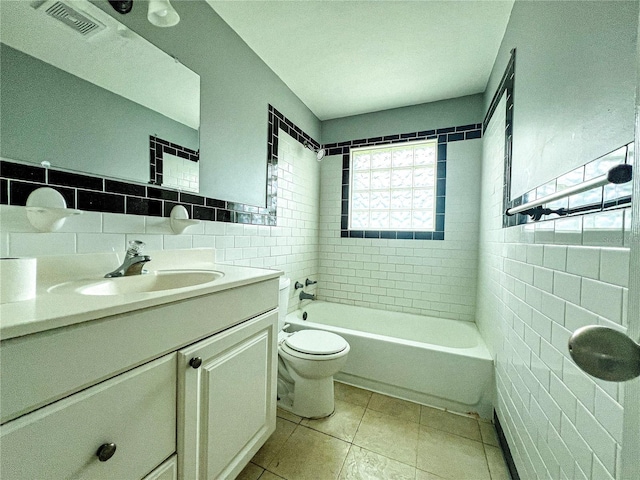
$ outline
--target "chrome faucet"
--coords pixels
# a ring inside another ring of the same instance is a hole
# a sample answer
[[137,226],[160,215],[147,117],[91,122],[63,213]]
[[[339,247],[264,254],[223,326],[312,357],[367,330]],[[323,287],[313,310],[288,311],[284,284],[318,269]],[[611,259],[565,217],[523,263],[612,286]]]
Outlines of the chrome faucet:
[[305,293],[304,291],[301,291],[299,295],[299,299],[302,301],[303,300],[315,300],[317,295]]
[[145,245],[142,241],[136,240],[129,242],[129,247],[127,250],[124,261],[120,267],[113,271],[105,275],[105,278],[109,278],[134,275],[139,275],[146,272],[143,271],[143,267],[145,263],[150,261],[152,259],[147,255],[142,255],[141,253]]

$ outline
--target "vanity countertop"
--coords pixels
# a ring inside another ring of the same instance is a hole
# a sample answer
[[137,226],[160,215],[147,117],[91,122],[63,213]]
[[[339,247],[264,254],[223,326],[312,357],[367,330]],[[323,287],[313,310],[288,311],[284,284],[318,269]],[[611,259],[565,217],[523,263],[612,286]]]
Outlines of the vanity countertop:
[[250,284],[277,278],[282,275],[281,271],[257,268],[216,264],[214,249],[181,250],[148,252],[152,259],[148,264],[149,272],[169,270],[212,270],[223,273],[222,277],[207,283],[161,291],[127,293],[116,295],[86,295],[70,292],[50,292],[51,287],[70,281],[103,279],[104,274],[119,266],[120,259],[117,254],[74,255],[38,257],[38,275],[36,295],[34,299],[0,305],[0,338],[4,340],[110,316],[188,299]]

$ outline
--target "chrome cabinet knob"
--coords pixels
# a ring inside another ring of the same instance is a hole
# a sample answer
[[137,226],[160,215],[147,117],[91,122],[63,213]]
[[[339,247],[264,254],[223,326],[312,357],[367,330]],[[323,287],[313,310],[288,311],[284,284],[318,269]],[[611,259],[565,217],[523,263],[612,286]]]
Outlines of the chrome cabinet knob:
[[106,443],[101,445],[97,451],[96,454],[100,462],[105,462],[111,458],[115,453],[117,447],[115,443]]
[[189,365],[193,368],[195,369],[199,368],[202,364],[202,359],[199,357],[194,357],[189,361]]

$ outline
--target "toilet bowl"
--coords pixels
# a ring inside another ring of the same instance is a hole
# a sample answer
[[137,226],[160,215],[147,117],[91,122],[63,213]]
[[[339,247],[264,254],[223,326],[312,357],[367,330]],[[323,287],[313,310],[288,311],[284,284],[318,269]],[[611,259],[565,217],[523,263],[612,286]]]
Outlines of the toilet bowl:
[[345,364],[350,347],[347,341],[338,335],[329,332],[314,330],[301,330],[293,333],[285,332],[284,319],[287,313],[290,279],[281,277],[279,305],[278,366],[278,406],[297,415],[307,418],[321,418],[331,415],[334,410],[334,396],[333,377]]

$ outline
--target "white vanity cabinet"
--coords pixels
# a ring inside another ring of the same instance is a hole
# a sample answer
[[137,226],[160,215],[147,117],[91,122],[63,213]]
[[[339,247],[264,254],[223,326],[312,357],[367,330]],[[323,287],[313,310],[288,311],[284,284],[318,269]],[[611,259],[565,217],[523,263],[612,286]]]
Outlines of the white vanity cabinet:
[[178,351],[178,440],[179,478],[186,480],[222,479],[235,478],[275,429],[277,365],[277,312],[272,311]]
[[[275,429],[278,275],[266,273],[260,278],[237,282],[219,291],[101,317],[67,326],[1,340],[0,348],[0,474],[3,479],[94,479],[195,480],[200,478],[233,479]],[[188,362],[198,356],[202,362],[198,369]]]

